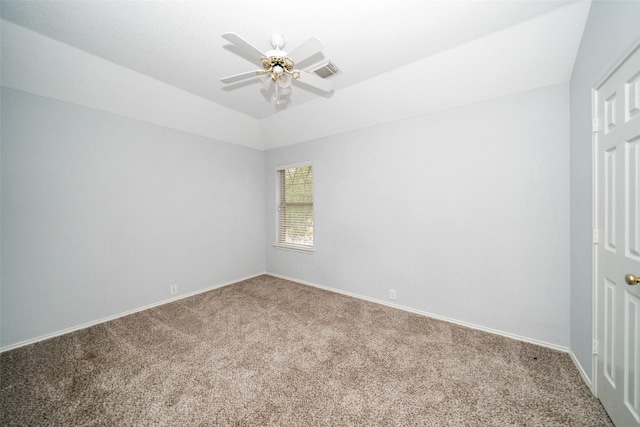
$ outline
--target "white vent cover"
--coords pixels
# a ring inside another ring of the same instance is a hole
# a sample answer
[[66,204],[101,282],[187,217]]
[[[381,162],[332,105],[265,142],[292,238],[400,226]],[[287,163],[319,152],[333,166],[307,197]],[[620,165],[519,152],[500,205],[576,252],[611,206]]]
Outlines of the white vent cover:
[[337,66],[337,65],[330,61],[327,61],[317,66],[313,69],[309,70],[309,72],[314,73],[324,79],[331,77],[342,72]]

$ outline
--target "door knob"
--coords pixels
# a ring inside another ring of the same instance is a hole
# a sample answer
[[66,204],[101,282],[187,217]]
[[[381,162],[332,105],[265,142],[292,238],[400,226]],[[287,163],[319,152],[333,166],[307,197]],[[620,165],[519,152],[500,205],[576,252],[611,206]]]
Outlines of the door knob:
[[640,284],[640,277],[635,276],[632,274],[628,274],[625,276],[625,280],[627,284],[631,285],[635,285]]

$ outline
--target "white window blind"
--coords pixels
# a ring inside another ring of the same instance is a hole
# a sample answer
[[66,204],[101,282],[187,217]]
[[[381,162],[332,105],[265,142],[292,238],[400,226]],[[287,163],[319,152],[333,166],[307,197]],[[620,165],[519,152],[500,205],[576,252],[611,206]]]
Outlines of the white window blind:
[[280,168],[277,170],[278,188],[278,208],[277,219],[278,223],[277,238],[277,245],[309,250],[313,249],[314,242],[313,221],[313,172],[311,163]]

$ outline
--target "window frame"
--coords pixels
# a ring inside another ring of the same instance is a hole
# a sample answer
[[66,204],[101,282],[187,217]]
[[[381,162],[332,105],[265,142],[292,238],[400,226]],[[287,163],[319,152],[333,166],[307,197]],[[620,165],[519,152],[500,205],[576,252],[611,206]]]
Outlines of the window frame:
[[281,180],[280,171],[296,168],[310,166],[312,170],[312,200],[311,205],[313,222],[315,226],[315,188],[313,175],[314,173],[314,168],[311,161],[303,161],[305,162],[300,162],[278,165],[275,168],[275,188],[276,186],[275,197],[276,206],[275,213],[275,242],[273,246],[279,249],[283,249],[303,252],[306,253],[311,253],[315,252],[315,230],[314,228],[313,245],[298,244],[282,242],[280,241],[281,231],[281,219],[280,215],[281,201]]

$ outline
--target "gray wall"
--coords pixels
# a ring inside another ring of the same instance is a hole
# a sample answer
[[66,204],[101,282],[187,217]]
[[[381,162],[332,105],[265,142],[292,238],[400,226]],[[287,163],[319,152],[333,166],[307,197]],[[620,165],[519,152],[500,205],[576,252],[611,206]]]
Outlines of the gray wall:
[[592,146],[591,123],[591,89],[594,83],[640,34],[640,1],[593,1],[592,6],[574,68],[571,81],[571,229],[571,349],[585,372],[590,377],[592,373],[591,343],[592,339],[592,192]]
[[[267,151],[265,172],[267,220],[266,271],[388,302],[388,289],[395,288],[399,305],[558,346],[569,346],[569,86],[561,84],[481,103]],[[308,254],[275,248],[275,169],[277,165],[312,160],[314,167],[315,217],[314,225],[316,253]]]
[[2,92],[1,211],[2,248],[1,346],[5,347],[168,299],[170,284],[178,284],[180,295],[264,272],[264,152],[225,143],[67,103],[4,88]]

